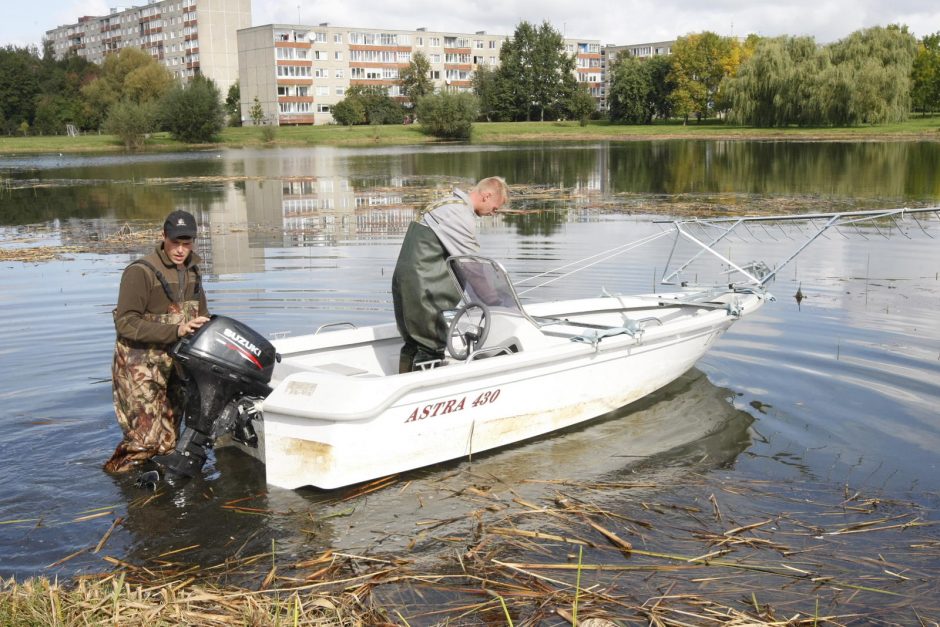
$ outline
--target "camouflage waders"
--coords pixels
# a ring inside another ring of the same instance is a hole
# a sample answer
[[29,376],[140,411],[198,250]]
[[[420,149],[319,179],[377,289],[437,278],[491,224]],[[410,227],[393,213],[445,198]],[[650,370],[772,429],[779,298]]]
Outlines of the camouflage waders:
[[[121,472],[129,470],[137,464],[154,456],[171,452],[176,444],[184,400],[183,395],[184,389],[167,346],[127,340],[119,337],[116,342],[112,367],[113,395],[116,416],[124,434],[124,438],[103,468],[109,472]],[[145,320],[177,326],[198,316],[199,301],[186,301],[183,305],[172,303],[167,314],[144,314]]]

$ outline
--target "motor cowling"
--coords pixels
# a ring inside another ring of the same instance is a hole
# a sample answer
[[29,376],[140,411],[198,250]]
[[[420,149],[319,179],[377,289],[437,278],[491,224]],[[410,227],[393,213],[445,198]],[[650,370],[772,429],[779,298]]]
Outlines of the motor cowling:
[[180,339],[170,350],[170,354],[177,363],[185,383],[184,429],[172,454],[153,457],[154,461],[173,473],[191,477],[200,471],[216,438],[227,433],[251,446],[258,441],[250,422],[257,413],[257,401],[267,396],[271,390],[269,385],[275,364],[280,358],[272,344],[265,338],[243,323],[225,316],[213,316],[191,337]]

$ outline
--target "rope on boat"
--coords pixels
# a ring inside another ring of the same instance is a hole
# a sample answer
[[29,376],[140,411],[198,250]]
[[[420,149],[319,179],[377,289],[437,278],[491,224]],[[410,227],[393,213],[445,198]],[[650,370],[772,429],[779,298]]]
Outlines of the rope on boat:
[[519,296],[564,278],[610,259],[614,257],[665,236],[672,235],[671,231],[665,230],[664,231],[621,245],[569,263],[559,267],[518,281],[513,285],[518,286],[529,281],[555,273],[578,264],[584,264],[574,269],[554,277],[537,285],[528,288],[518,293]]

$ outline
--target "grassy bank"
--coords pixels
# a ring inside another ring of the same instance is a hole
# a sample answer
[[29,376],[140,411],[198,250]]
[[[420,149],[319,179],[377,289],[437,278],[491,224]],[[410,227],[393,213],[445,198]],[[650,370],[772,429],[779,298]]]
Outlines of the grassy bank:
[[[661,139],[791,140],[798,141],[940,141],[940,116],[924,117],[917,116],[905,122],[885,125],[836,128],[799,128],[767,129],[729,125],[717,121],[683,124],[679,122],[649,125],[616,125],[599,121],[582,126],[576,122],[532,122],[478,123],[474,125],[472,143],[555,141],[635,141]],[[216,144],[186,144],[172,140],[166,133],[155,134],[148,141],[146,150],[151,151],[230,147],[295,146],[322,145],[349,146],[381,146],[431,143],[438,140],[424,134],[419,125],[348,126],[319,126],[280,127],[275,130],[273,141],[266,141],[262,129],[254,127],[225,128]],[[76,137],[55,136],[45,137],[0,137],[0,154],[107,152],[123,152],[125,147],[115,136],[89,134]]]

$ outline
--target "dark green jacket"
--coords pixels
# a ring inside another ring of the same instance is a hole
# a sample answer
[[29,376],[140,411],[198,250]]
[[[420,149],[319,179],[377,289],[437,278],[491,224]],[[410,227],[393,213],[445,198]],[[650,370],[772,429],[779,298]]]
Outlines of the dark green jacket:
[[[154,252],[128,265],[122,274],[117,306],[114,312],[115,325],[118,336],[128,340],[153,344],[171,344],[178,339],[177,326],[149,321],[144,318],[145,314],[169,314],[173,303],[180,304],[186,301],[198,300],[199,315],[208,316],[208,309],[198,265],[201,260],[195,252],[191,253],[185,262],[186,270],[179,270],[167,256],[160,243]],[[156,269],[165,281],[166,287],[158,276],[147,264]]]

